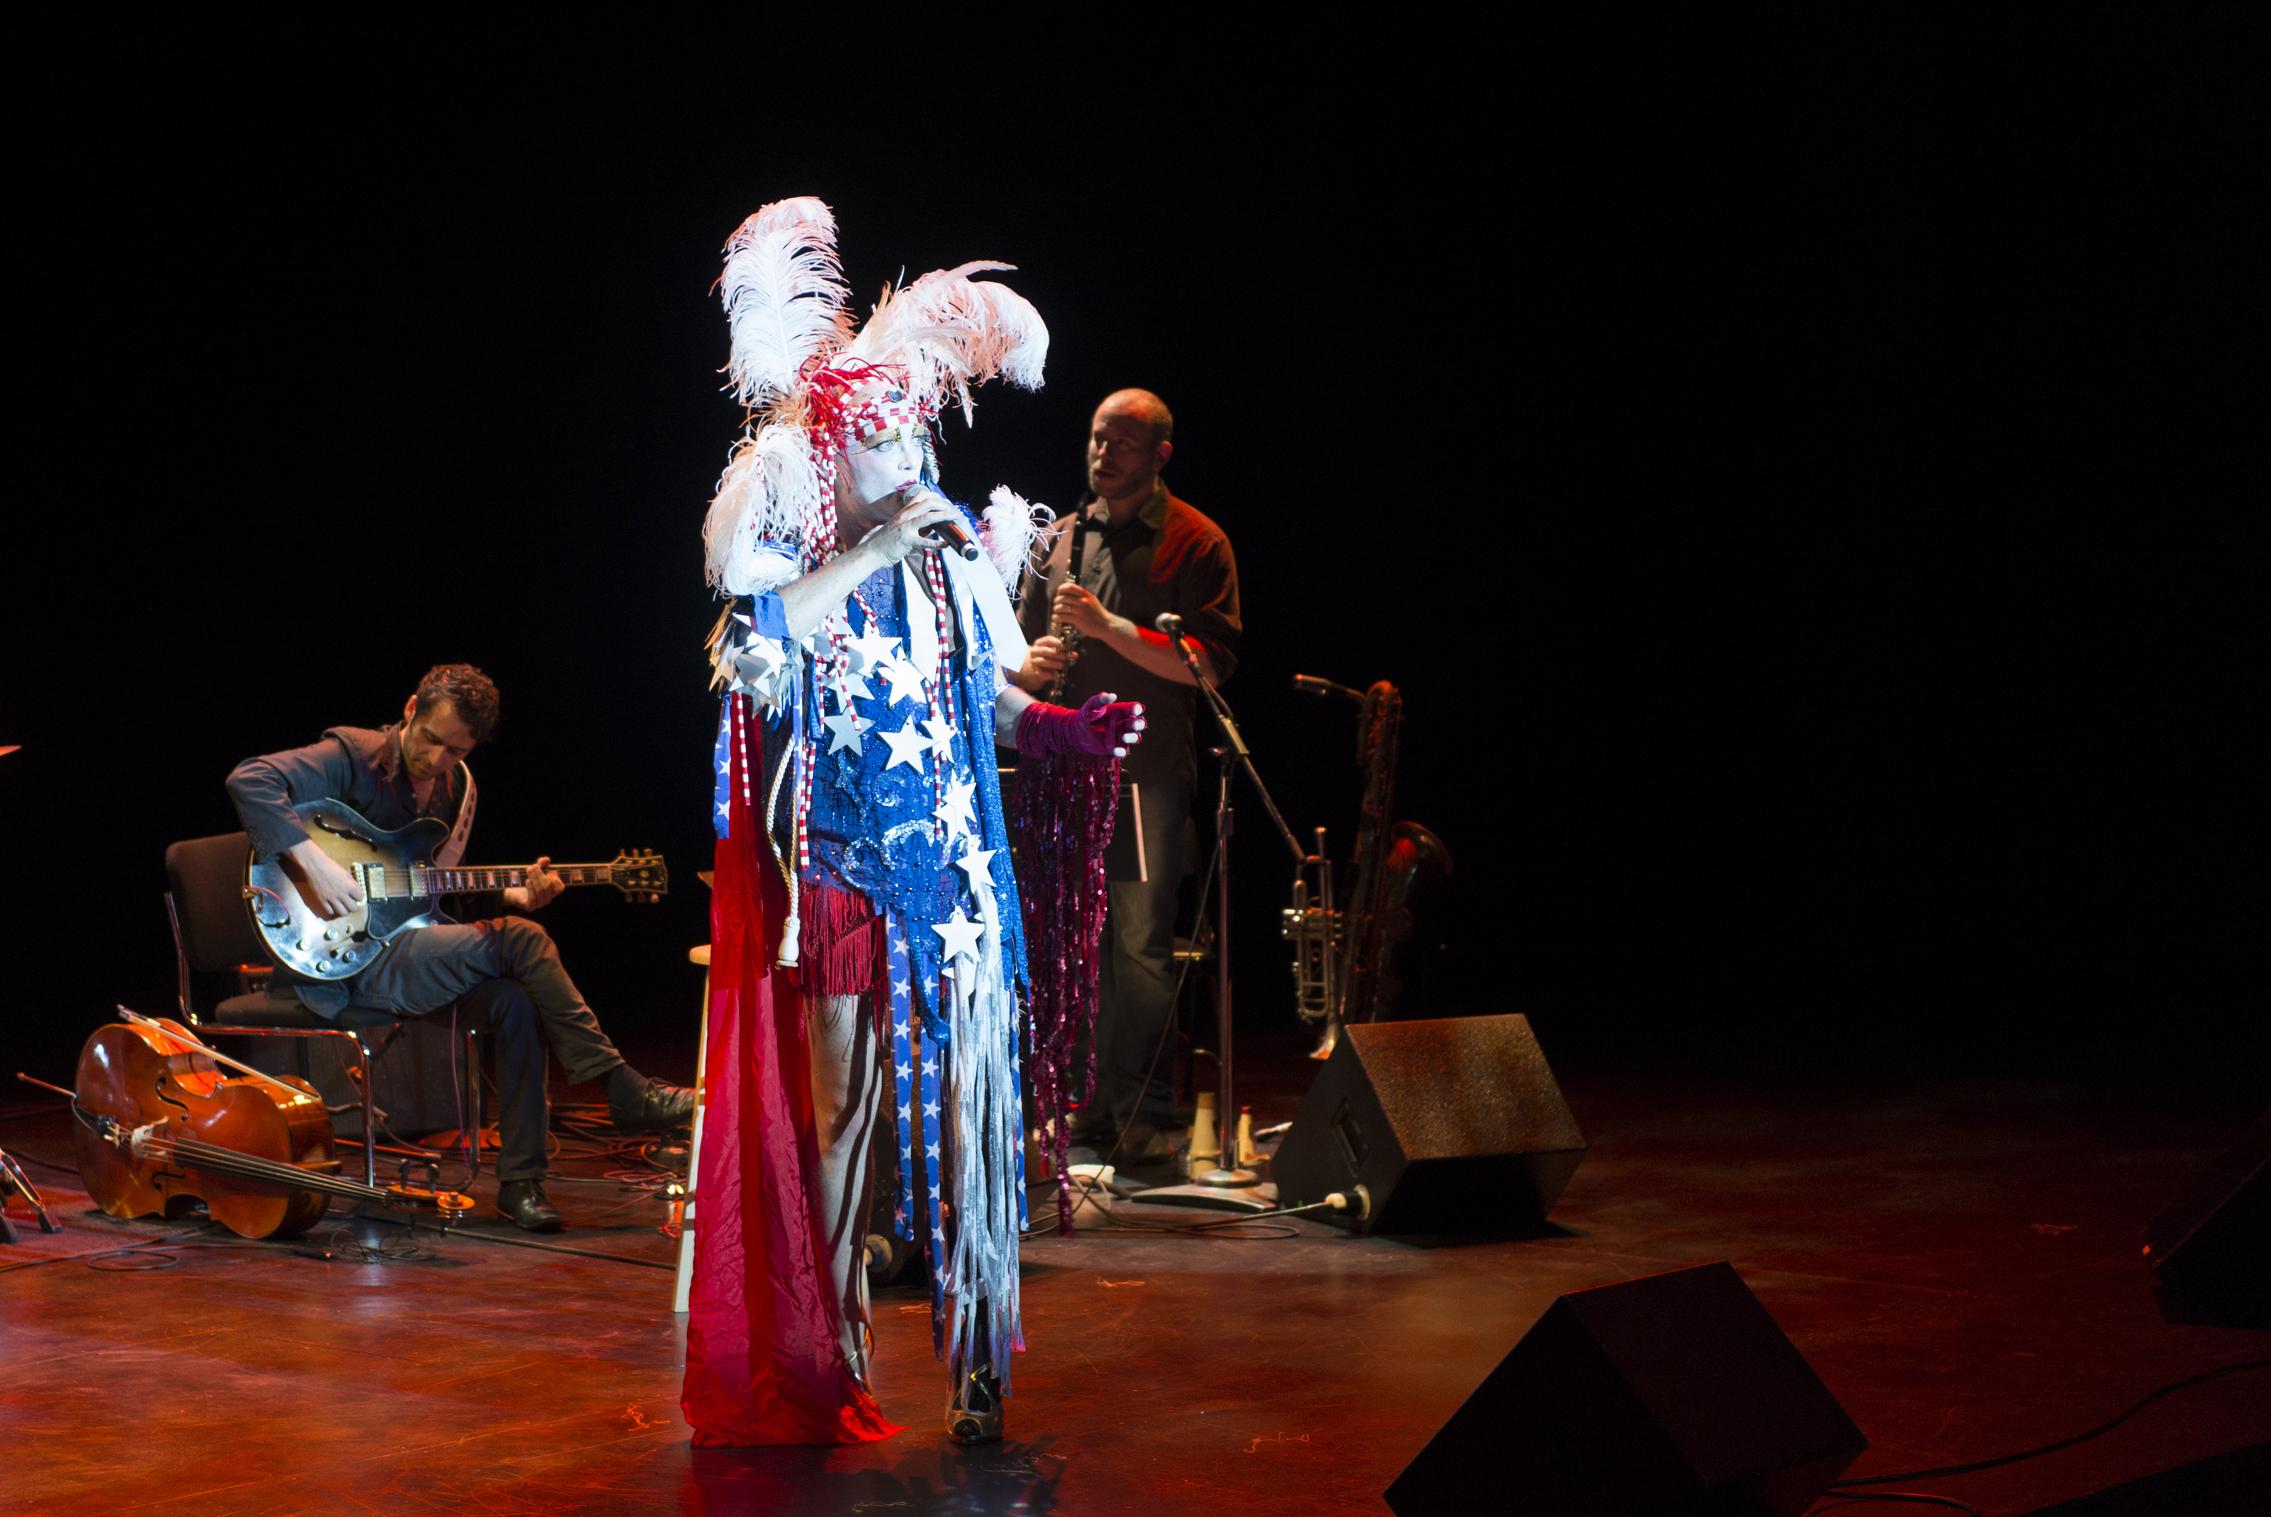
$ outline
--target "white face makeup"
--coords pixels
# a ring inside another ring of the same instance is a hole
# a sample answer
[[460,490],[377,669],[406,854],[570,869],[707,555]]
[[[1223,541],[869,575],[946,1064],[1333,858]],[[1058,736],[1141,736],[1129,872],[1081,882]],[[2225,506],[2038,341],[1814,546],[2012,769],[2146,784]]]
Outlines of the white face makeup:
[[845,454],[844,482],[859,505],[867,506],[900,494],[920,482],[924,458],[921,435],[914,427],[893,427],[850,447]]

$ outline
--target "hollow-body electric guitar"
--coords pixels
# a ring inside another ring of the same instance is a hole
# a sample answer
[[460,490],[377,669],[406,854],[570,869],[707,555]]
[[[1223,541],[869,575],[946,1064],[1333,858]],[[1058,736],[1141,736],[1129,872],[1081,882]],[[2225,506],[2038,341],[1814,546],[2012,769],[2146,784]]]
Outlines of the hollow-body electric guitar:
[[[244,894],[255,924],[278,963],[296,974],[319,980],[342,980],[369,968],[401,932],[431,924],[439,898],[453,893],[501,890],[522,885],[532,865],[457,867],[430,862],[450,830],[435,818],[420,818],[393,832],[378,829],[341,801],[320,798],[293,807],[322,851],[351,874],[364,895],[362,903],[341,916],[325,919],[306,903],[293,878],[294,866],[288,855],[274,861],[249,860]],[[612,885],[632,900],[655,901],[668,892],[667,869],[658,852],[621,852],[609,863],[555,864],[549,867],[568,885]]]

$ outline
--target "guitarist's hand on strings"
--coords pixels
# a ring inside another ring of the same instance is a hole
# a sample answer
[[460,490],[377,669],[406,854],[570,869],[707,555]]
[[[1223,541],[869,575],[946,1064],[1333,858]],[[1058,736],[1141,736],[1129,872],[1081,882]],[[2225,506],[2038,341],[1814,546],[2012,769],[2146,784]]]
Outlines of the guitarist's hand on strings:
[[538,910],[562,893],[566,884],[557,873],[550,868],[550,856],[542,856],[525,872],[523,886],[509,887],[500,893],[507,910],[529,912]]
[[331,920],[347,914],[362,904],[365,895],[351,873],[335,861],[311,838],[293,845],[287,852],[286,873],[305,902],[321,918]]

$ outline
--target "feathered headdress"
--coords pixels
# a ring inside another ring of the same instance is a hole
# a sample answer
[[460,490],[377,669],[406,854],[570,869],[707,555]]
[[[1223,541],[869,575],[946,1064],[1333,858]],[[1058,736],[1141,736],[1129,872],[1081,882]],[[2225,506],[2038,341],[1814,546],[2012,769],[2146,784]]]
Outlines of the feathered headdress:
[[838,551],[833,475],[845,446],[885,426],[905,422],[927,426],[950,403],[971,413],[971,388],[999,376],[1028,389],[1041,385],[1049,335],[1037,311],[1013,290],[971,276],[1014,267],[984,260],[926,274],[900,289],[886,288],[863,329],[856,332],[847,311],[833,213],[815,197],[797,197],[761,207],[729,237],[719,286],[730,329],[729,387],[751,412],[749,427],[730,455],[704,526],[709,581],[730,595],[771,588],[824,562]]

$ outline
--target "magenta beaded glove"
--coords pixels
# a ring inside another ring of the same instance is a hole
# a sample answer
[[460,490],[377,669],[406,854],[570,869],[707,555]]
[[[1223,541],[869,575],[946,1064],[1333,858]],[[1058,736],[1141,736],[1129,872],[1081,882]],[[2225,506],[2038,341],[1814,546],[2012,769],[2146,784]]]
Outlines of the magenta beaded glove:
[[1073,753],[1096,757],[1125,758],[1128,749],[1140,742],[1145,723],[1141,702],[1118,702],[1110,691],[1091,696],[1078,710],[1035,700],[1019,718],[1015,743],[1020,752],[1038,756]]

